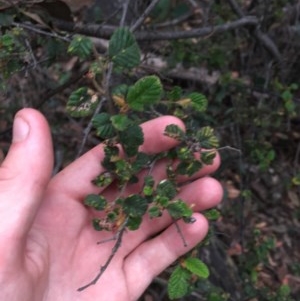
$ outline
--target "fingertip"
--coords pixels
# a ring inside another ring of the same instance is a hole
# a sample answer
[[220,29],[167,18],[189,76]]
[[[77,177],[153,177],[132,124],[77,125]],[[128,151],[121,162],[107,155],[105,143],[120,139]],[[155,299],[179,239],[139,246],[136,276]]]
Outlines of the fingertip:
[[165,128],[169,125],[174,124],[178,126],[183,130],[185,130],[185,126],[183,122],[179,118],[172,116],[166,115],[168,116],[162,116],[146,122],[142,124],[143,131],[145,136],[145,141],[141,149],[149,154],[153,154],[157,153],[161,151],[165,151],[173,147],[178,144],[178,141],[165,135],[164,134]]
[[15,118],[15,119],[20,118],[22,119],[29,124],[30,128],[31,129],[35,129],[38,125],[39,129],[46,130],[49,132],[49,128],[48,123],[46,119],[42,113],[37,110],[30,108],[23,108],[16,113]]
[[[2,163],[1,167],[9,177],[13,177],[30,172],[33,176],[36,174],[47,174],[47,178],[50,176],[53,164],[53,150],[50,130],[47,122],[44,116],[37,110],[26,108],[17,112],[14,119],[12,144],[6,157]],[[3,173],[1,179],[5,178]]]
[[[182,230],[183,233],[187,240],[189,250],[190,249],[192,248],[204,239],[207,234],[209,227],[209,223],[207,219],[203,214],[199,213],[194,213],[193,216],[195,222],[191,224],[180,221],[179,225]],[[182,248],[181,249],[179,244],[178,249],[184,252],[188,251]]]
[[217,180],[211,177],[205,177],[201,179],[200,178],[201,184],[201,194],[207,196],[207,197],[202,201],[206,203],[201,205],[205,207],[209,208],[217,206],[221,201],[223,196],[223,188],[220,182]]

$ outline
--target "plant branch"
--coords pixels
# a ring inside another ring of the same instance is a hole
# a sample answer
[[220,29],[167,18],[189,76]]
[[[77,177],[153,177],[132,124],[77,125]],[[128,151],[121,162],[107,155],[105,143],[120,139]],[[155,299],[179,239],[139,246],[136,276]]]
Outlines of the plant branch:
[[155,6],[160,0],[153,0],[150,4],[145,10],[138,20],[131,26],[130,30],[133,32],[142,25],[145,20],[149,15]]
[[122,17],[120,23],[120,27],[123,27],[125,24],[125,22],[128,10],[129,5],[131,0],[126,0],[126,1],[124,0],[123,7]]
[[102,108],[104,103],[105,103],[106,99],[107,98],[103,97],[102,98],[96,108],[91,119],[90,120],[87,126],[84,130],[83,132],[84,134],[83,139],[82,139],[80,147],[77,153],[76,158],[78,158],[82,153],[87,140],[89,134],[93,126],[92,121],[96,115],[100,112]]
[[86,289],[91,286],[96,284],[98,280],[99,280],[110,264],[112,260],[116,254],[120,247],[122,242],[122,238],[125,232],[128,221],[128,218],[127,218],[121,227],[116,235],[116,242],[113,247],[110,255],[104,265],[102,266],[101,267],[99,272],[93,280],[89,283],[77,289],[79,290],[76,291],[82,291]]
[[174,26],[183,22],[192,16],[193,16],[194,13],[192,12],[187,12],[187,13],[174,19],[167,21],[166,21],[162,23],[158,23],[153,25],[152,28],[161,28],[165,27]]
[[[265,48],[274,58],[277,62],[281,63],[282,61],[282,57],[276,45],[273,41],[268,35],[264,33],[256,26],[256,30],[254,31],[254,35],[255,37]],[[232,9],[237,16],[241,18],[244,18],[245,16],[241,8],[239,7],[238,3],[234,0],[227,0]]]
[[36,33],[54,38],[60,39],[64,41],[69,42],[71,41],[71,39],[65,36],[62,36],[56,33],[51,32],[44,30],[41,29],[36,25],[25,23],[16,22],[12,22],[12,25],[16,27],[22,28]]
[[176,220],[174,220],[174,224],[181,239],[183,243],[184,247],[187,247],[188,245],[184,236],[179,225],[178,226],[178,221]]
[[[220,25],[196,28],[188,31],[184,30],[172,31],[139,31],[135,32],[135,36],[137,40],[168,40],[183,39],[204,37],[210,34],[219,34],[228,31],[247,26],[257,26],[259,23],[257,18],[253,16],[246,16],[235,21],[230,22]],[[112,34],[118,27],[107,25],[83,24],[76,24],[55,19],[52,23],[58,28],[65,31],[95,37],[105,38],[109,39]]]

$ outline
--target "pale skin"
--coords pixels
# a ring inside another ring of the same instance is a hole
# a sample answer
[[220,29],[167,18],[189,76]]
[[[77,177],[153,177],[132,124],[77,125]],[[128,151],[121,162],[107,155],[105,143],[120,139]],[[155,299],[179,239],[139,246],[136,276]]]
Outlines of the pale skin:
[[[94,213],[87,209],[82,203],[85,196],[90,193],[100,193],[111,199],[116,193],[116,188],[112,186],[100,189],[93,186],[90,181],[102,170],[100,163],[103,157],[103,146],[99,145],[75,161],[51,179],[53,164],[53,151],[49,127],[44,117],[38,112],[32,109],[23,109],[17,113],[14,124],[13,141],[8,153],[0,168],[0,286],[2,299],[12,301],[75,301],[110,300],[129,301],[137,300],[154,278],[179,257],[192,248],[204,238],[208,229],[208,223],[201,213],[194,213],[197,222],[190,224],[178,223],[189,246],[184,246],[170,217],[166,214],[154,220],[145,217],[140,230],[125,232],[121,246],[110,265],[96,285],[92,286],[81,292],[76,290],[93,279],[110,254],[114,241],[97,245],[96,242],[111,237],[111,233],[95,231],[91,225],[91,219]],[[212,207],[218,204],[222,196],[222,189],[220,183],[208,175],[218,168],[220,161],[217,155],[213,165],[208,166],[194,176],[190,182],[181,189],[178,196],[193,205],[194,212],[198,212]],[[177,143],[162,134],[165,126],[172,123],[183,126],[181,121],[174,117],[166,116],[148,122],[143,125],[145,140],[142,150],[153,154],[173,147]],[[158,182],[164,178],[165,162],[158,162],[152,172]],[[136,184],[124,193],[133,193],[139,191],[140,185]]]

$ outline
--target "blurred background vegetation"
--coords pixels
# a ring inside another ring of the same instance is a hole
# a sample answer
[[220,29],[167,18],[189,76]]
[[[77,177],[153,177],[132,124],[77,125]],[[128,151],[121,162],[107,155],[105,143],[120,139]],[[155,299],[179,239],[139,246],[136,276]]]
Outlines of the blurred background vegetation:
[[[190,117],[195,126],[210,125],[215,128],[221,143],[222,166],[215,176],[222,182],[224,189],[224,200],[218,208],[222,215],[211,226],[210,238],[200,254],[202,260],[209,264],[211,272],[210,280],[197,283],[197,290],[181,300],[207,300],[212,301],[235,300],[264,300],[273,301],[300,300],[300,161],[300,3],[296,0],[156,0],[148,1],[136,0],[110,1],[100,0],[78,1],[40,0],[12,1],[0,1],[0,163],[6,153],[10,143],[12,119],[17,110],[23,107],[33,107],[42,111],[47,117],[51,126],[55,145],[55,173],[76,158],[84,137],[87,137],[83,149],[87,150],[99,142],[93,135],[84,136],[90,117],[75,119],[66,112],[66,105],[69,97],[74,90],[84,85],[89,87],[93,95],[99,96],[99,90],[89,76],[88,72],[92,58],[83,56],[90,43],[82,43],[76,46],[80,48],[76,56],[70,49],[70,43],[79,35],[93,42],[93,54],[99,58],[107,52],[109,38],[118,26],[129,26],[134,33],[142,51],[143,63],[128,74],[113,74],[108,85],[108,89],[117,83],[132,83],[143,75],[157,74],[168,91],[179,85],[184,91],[197,91],[205,94],[209,101],[208,109],[205,114],[190,112]],[[140,300],[147,301],[168,300],[166,292],[166,271],[156,278]],[[113,110],[112,105],[106,105],[103,110]],[[163,114],[179,113],[164,109]]]

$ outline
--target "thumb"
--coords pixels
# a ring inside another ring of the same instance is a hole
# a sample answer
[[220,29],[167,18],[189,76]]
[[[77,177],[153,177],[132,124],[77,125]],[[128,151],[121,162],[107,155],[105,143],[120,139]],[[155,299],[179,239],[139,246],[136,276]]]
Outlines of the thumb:
[[4,246],[9,241],[3,241],[9,239],[10,247],[18,249],[16,244],[23,242],[32,224],[40,204],[43,195],[50,178],[53,164],[53,154],[51,136],[48,124],[43,116],[38,111],[31,109],[23,109],[16,114],[13,127],[13,139],[8,153],[5,159],[0,166],[0,246]]

